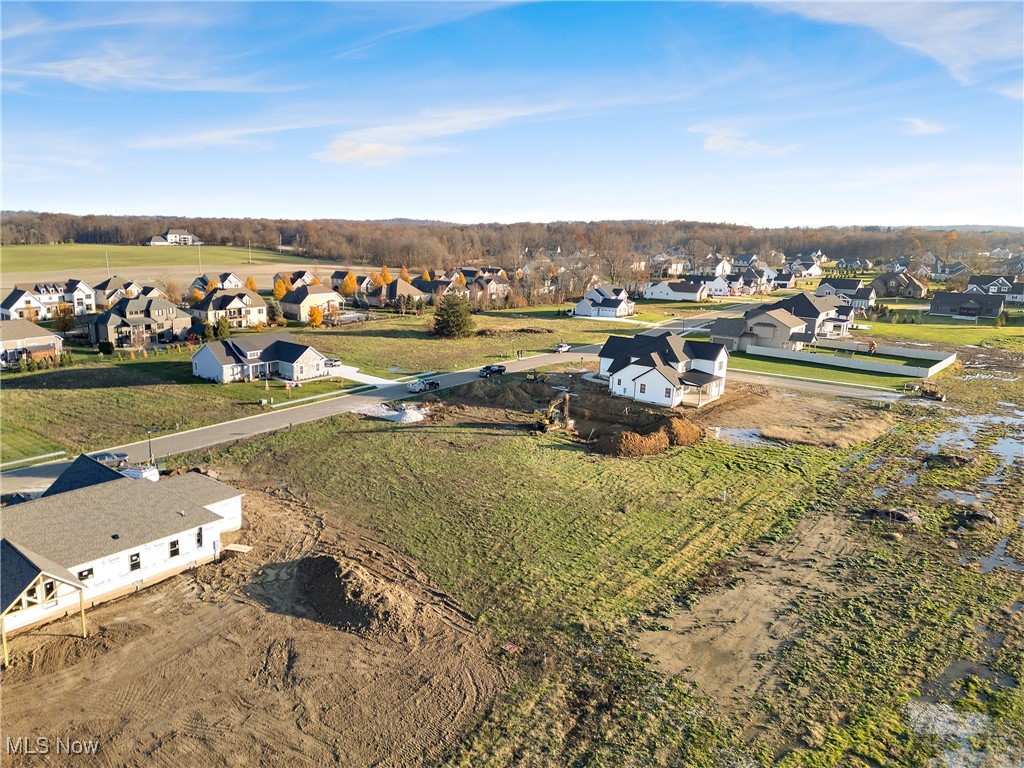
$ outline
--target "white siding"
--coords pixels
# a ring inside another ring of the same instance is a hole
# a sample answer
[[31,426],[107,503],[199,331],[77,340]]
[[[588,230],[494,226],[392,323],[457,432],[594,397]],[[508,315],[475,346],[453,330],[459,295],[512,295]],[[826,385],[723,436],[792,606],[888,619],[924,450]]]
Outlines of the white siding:
[[204,379],[225,383],[241,376],[240,366],[225,366],[205,344],[191,357],[193,376]]

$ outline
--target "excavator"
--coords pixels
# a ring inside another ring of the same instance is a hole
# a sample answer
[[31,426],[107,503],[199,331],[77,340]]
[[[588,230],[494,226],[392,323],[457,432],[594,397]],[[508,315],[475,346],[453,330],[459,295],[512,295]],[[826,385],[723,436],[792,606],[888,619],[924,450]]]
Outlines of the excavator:
[[569,415],[569,406],[570,392],[566,392],[552,400],[546,409],[535,410],[534,415],[535,420],[534,429],[539,432],[546,432],[557,429],[561,429],[571,433],[574,427],[574,422]]

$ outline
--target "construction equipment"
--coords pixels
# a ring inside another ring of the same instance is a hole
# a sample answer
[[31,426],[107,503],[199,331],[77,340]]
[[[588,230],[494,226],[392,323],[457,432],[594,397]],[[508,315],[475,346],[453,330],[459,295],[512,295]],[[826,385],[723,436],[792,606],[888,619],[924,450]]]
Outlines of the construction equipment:
[[537,432],[546,432],[557,429],[561,429],[571,433],[574,428],[574,423],[569,414],[569,405],[570,393],[567,391],[551,401],[547,409],[539,409],[534,412],[535,423],[534,427]]
[[946,397],[941,391],[936,383],[929,379],[922,379],[918,386],[918,390],[921,396],[945,403]]
[[549,374],[542,373],[535,369],[531,369],[526,372],[526,381],[532,381],[543,382],[547,380]]

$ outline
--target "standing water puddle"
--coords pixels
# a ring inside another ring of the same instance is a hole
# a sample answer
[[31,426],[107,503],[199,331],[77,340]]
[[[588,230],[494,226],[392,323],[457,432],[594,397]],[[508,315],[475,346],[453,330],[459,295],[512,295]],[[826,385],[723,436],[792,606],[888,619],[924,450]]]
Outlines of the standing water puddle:
[[747,447],[771,446],[774,445],[771,441],[764,439],[760,429],[756,428],[728,428],[716,427],[714,433],[717,438],[732,445]]
[[977,492],[973,492],[957,490],[943,490],[938,493],[939,499],[955,501],[968,504],[972,504],[991,499],[994,494],[981,491]]
[[[1024,563],[1018,562],[1014,557],[1006,555],[1006,550],[1008,546],[1010,537],[1005,537],[996,544],[992,555],[979,558],[978,562],[980,565],[980,574],[988,573],[997,568],[1002,568],[1013,571],[1024,572]],[[960,564],[968,564],[969,558],[963,558]]]

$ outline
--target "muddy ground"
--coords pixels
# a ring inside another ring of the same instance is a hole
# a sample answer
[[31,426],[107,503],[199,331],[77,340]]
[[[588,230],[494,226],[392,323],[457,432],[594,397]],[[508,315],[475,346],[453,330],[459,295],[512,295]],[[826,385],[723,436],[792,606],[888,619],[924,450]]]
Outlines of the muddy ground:
[[[332,528],[305,501],[286,490],[256,486],[250,478],[224,477],[225,481],[244,489],[245,527],[236,537],[253,551],[177,576],[139,594],[88,611],[89,639],[74,637],[77,618],[62,620],[11,638],[12,666],[1,677],[4,734],[99,740],[99,757],[89,765],[357,765],[408,766],[435,762],[486,709],[508,681],[492,654],[492,641],[448,596],[434,589],[416,566],[359,531]],[[6,758],[3,765],[40,764],[39,758]],[[60,757],[49,755],[46,765],[65,765]],[[80,757],[64,756],[67,765],[82,764]]]

